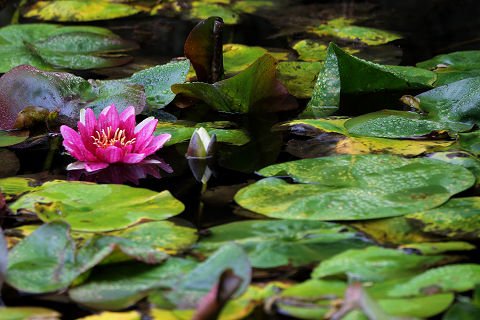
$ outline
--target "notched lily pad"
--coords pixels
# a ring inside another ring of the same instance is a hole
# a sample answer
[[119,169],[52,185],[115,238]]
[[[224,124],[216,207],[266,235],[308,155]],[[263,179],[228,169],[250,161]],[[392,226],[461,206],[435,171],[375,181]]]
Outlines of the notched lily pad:
[[[472,186],[475,181],[473,174],[465,168],[428,159],[407,159],[386,155],[360,155],[356,156],[339,156],[300,160],[273,165],[258,171],[261,175],[269,177],[240,190],[235,196],[235,201],[246,209],[271,217],[278,218],[313,220],[356,220],[398,216],[419,211],[417,208],[434,208],[446,202],[451,196]],[[276,177],[289,176],[298,184],[290,184]]]
[[53,181],[46,183],[35,191],[25,195],[11,205],[11,210],[27,210],[35,213],[45,222],[60,220],[68,222],[74,230],[91,232],[108,231],[126,228],[142,220],[163,220],[180,213],[184,210],[183,204],[177,200],[167,191],[158,193],[145,189],[129,187],[124,185],[101,185],[79,182]]

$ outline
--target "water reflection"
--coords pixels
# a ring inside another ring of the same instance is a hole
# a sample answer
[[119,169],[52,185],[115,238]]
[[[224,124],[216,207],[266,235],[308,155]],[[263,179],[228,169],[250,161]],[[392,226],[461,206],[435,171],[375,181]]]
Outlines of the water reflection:
[[88,172],[85,170],[75,170],[68,172],[67,180],[72,180],[92,182],[103,183],[111,183],[115,184],[130,183],[138,185],[140,180],[148,177],[149,176],[159,179],[162,177],[162,173],[172,173],[173,170],[169,164],[159,158],[154,158],[139,164],[128,164],[118,163],[112,164],[104,169],[93,172]]

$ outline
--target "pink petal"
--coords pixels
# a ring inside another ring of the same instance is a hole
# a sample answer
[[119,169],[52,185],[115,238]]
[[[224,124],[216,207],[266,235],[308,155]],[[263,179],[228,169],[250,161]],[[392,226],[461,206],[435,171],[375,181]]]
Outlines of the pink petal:
[[127,137],[133,137],[134,133],[135,125],[135,107],[131,106],[127,108],[120,114],[120,128],[125,130]]
[[108,167],[109,165],[108,163],[100,162],[86,162],[85,165],[85,170],[88,172],[92,172],[103,169]]
[[135,127],[135,132],[134,130],[136,141],[134,151],[137,152],[142,152],[143,148],[150,143],[151,140],[150,140],[158,122],[159,121],[153,118],[154,117],[150,117],[144,120]]
[[146,156],[145,154],[139,153],[130,153],[125,155],[122,162],[132,164],[141,162]]
[[107,163],[115,163],[120,161],[123,157],[123,151],[121,148],[114,146],[110,146],[106,148],[97,148],[96,150],[96,154],[97,158]]
[[98,122],[97,125],[97,130],[101,131],[102,129],[107,130],[107,127],[111,127],[112,131],[114,131],[118,128],[120,121],[119,115],[117,110],[115,106],[113,104],[103,109],[99,116]]
[[83,161],[95,161],[96,157],[90,152],[86,149],[81,138],[79,134],[71,128],[64,125],[60,127],[60,131],[64,140],[63,144],[65,148],[72,156],[78,160]]
[[82,109],[80,112],[80,123],[84,126],[86,133],[90,136],[92,135],[95,128],[96,120],[95,115],[92,109],[88,108],[86,109]]
[[147,155],[153,154],[154,153],[161,148],[162,148],[165,143],[171,138],[171,134],[161,134],[158,136],[154,137],[152,141],[147,145],[143,152]]

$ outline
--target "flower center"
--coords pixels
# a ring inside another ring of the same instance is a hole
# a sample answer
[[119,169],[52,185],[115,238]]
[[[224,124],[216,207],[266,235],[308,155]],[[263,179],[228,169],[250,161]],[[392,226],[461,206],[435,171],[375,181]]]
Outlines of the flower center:
[[127,141],[127,137],[125,131],[118,128],[113,132],[112,128],[109,126],[106,131],[103,129],[100,131],[96,130],[94,135],[91,136],[94,145],[101,148],[106,148],[110,146],[119,146],[123,147],[134,144],[137,138],[133,138]]

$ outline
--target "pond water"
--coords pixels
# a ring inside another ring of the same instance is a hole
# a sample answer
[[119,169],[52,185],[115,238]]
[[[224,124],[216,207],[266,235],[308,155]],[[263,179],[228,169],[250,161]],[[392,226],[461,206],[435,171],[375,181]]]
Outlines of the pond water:
[[[334,155],[336,145],[343,138],[333,135],[323,136],[316,130],[292,133],[288,130],[279,128],[279,124],[296,118],[302,108],[306,107],[310,99],[302,97],[297,100],[300,109],[264,114],[236,114],[217,112],[200,102],[193,107],[179,108],[190,102],[178,97],[163,109],[153,113],[162,121],[176,119],[194,122],[229,121],[249,134],[250,142],[241,146],[218,143],[214,157],[208,163],[213,173],[205,187],[196,179],[185,156],[189,141],[162,148],[156,155],[172,168],[159,169],[160,178],[149,175],[136,183],[129,178],[133,173],[123,166],[98,174],[67,172],[66,167],[73,159],[63,150],[60,137],[54,132],[35,141],[27,140],[28,145],[10,146],[17,159],[0,158],[0,166],[13,168],[5,171],[4,176],[27,176],[42,182],[58,179],[67,180],[83,180],[101,183],[118,183],[125,178],[124,184],[159,191],[168,190],[185,205],[185,211],[171,220],[181,225],[196,228],[201,233],[210,227],[261,216],[236,204],[233,197],[239,190],[261,179],[255,172],[270,165],[298,159]],[[464,50],[477,50],[480,46],[480,5],[474,0],[458,2],[444,0],[418,1],[411,0],[397,1],[380,0],[376,1],[289,1],[286,7],[272,8],[252,14],[243,14],[239,23],[224,26],[223,42],[265,47],[272,52],[287,52],[292,58],[297,56],[291,44],[306,38],[306,34],[297,31],[316,21],[327,21],[340,16],[357,20],[359,25],[400,33],[403,38],[378,46],[368,46],[351,41],[347,42],[360,51],[357,56],[382,64],[412,65],[440,54]],[[108,80],[128,77],[133,73],[154,65],[166,63],[172,59],[183,56],[185,40],[198,20],[139,15],[125,18],[91,22],[87,24],[107,28],[124,38],[137,42],[141,48],[131,53],[135,60],[129,64],[111,68],[70,72],[85,78]],[[342,93],[338,116],[357,116],[384,108],[404,111],[413,110],[398,100],[405,94],[415,95],[426,90],[411,88],[407,90],[369,93]],[[7,286],[2,296],[7,306],[25,305],[46,307],[61,311],[65,319],[73,319],[90,314],[91,310],[70,302],[66,294],[44,295],[23,294]],[[292,268],[285,266],[269,272],[265,271],[256,273],[257,281],[273,279],[302,281],[309,278],[309,267]],[[3,215],[1,228],[9,229],[23,225],[41,222],[30,215],[12,217]],[[13,1],[3,9],[0,19],[4,26],[8,24],[16,6]],[[290,318],[282,315],[266,315],[261,312],[251,319]],[[460,196],[477,196],[476,190],[469,189]],[[135,305],[138,310],[149,309],[146,301]],[[467,260],[472,261],[478,251],[469,251]],[[35,19],[21,18],[22,23],[39,22]],[[469,242],[476,244],[476,238]]]

